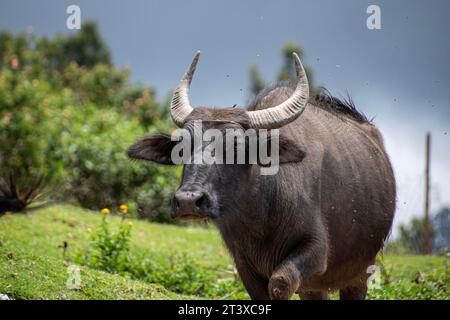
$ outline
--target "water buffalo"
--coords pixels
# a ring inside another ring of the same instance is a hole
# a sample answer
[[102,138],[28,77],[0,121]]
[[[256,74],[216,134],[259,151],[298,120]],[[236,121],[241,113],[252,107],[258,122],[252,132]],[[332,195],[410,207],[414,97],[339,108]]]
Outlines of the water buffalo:
[[[218,108],[204,107],[192,108],[189,102],[188,91],[199,57],[198,52],[174,93],[171,105],[171,116],[177,126],[191,131],[193,121],[202,120],[204,129],[213,128],[223,130],[229,128],[279,129],[279,172],[274,175],[261,175],[261,166],[257,163],[212,165],[200,164],[184,164],[182,182],[173,199],[172,217],[180,219],[211,219],[220,232],[231,255],[244,285],[252,299],[289,299],[296,292],[303,299],[327,299],[330,290],[339,290],[340,299],[364,299],[367,291],[367,269],[374,261],[389,233],[394,216],[396,187],[392,169],[379,130],[357,111],[351,99],[342,101],[327,94],[319,94],[314,101],[309,101],[309,89],[307,77],[298,56],[293,54],[297,76],[295,87],[282,82],[263,90],[247,108]],[[171,151],[177,143],[167,135],[156,134],[140,140],[128,149],[129,158],[148,160],[163,164],[172,164]]]

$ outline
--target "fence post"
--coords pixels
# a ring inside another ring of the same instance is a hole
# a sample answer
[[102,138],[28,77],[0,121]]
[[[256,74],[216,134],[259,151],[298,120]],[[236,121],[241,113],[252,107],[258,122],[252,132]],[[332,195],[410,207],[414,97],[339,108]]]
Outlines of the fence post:
[[423,235],[424,239],[423,240],[424,246],[423,250],[424,255],[429,255],[431,252],[430,229],[429,212],[429,207],[430,205],[429,200],[430,178],[430,156],[431,134],[427,131],[426,138],[426,144],[425,179],[425,194],[424,223],[423,227],[424,231]]

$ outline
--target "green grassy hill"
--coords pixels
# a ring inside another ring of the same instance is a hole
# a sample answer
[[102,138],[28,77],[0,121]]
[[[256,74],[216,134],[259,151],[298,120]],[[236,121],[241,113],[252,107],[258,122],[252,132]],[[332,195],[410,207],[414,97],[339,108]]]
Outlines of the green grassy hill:
[[[231,260],[214,228],[192,227],[181,227],[157,224],[133,220],[131,247],[133,255],[145,258],[146,263],[140,272],[113,274],[81,265],[81,288],[73,290],[67,288],[68,268],[73,262],[73,257],[83,252],[89,245],[90,233],[97,228],[101,220],[101,214],[70,206],[63,205],[43,209],[27,214],[6,215],[0,218],[0,292],[16,299],[187,299],[191,298],[236,299],[249,299],[238,278]],[[402,256],[384,256],[381,260],[382,288],[370,290],[368,297],[374,299],[450,299],[450,275],[446,258],[436,257]],[[113,225],[120,222],[120,217],[108,217]],[[65,241],[68,249],[63,250]],[[154,279],[161,279],[156,284]],[[141,267],[135,263],[136,269]]]

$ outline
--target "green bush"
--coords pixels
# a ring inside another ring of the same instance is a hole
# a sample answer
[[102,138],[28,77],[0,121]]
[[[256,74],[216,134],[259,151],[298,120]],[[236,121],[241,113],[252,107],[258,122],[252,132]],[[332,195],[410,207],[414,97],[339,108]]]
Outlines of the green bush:
[[118,222],[108,218],[109,209],[102,209],[103,216],[99,227],[95,230],[91,231],[90,244],[84,251],[76,253],[74,257],[74,262],[79,264],[113,273],[121,274],[136,279],[151,283],[159,284],[172,291],[178,293],[208,297],[225,297],[231,294],[245,294],[244,288],[235,273],[216,282],[219,270],[207,268],[196,261],[194,257],[185,252],[179,253],[175,251],[168,254],[155,250],[134,251],[130,246],[132,224],[125,219],[125,215],[122,214],[122,219]]
[[[397,270],[384,270],[381,275],[381,286],[378,288],[372,288],[368,290],[367,299],[383,300],[398,299],[413,300],[417,299],[424,300],[432,300],[430,299],[444,300],[448,299],[450,291],[450,271],[447,265],[441,270],[436,269],[431,272],[416,272],[411,276],[406,274],[398,275],[400,272]],[[397,271],[397,277],[395,280],[391,274]]]
[[[88,208],[95,209],[112,206],[125,202],[136,208],[138,216],[153,217],[157,221],[169,221],[169,201],[171,190],[175,188],[180,169],[158,167],[148,163],[132,162],[124,155],[128,146],[151,131],[170,130],[171,124],[166,106],[159,103],[152,88],[130,83],[128,70],[118,69],[111,65],[108,51],[96,29],[95,24],[88,23],[74,36],[58,36],[53,40],[28,34],[12,35],[6,32],[0,34],[0,201],[20,201],[16,211],[22,210],[47,189],[52,191],[49,198],[67,201],[75,201]],[[5,210],[0,202],[0,213]]]
[[112,66],[102,64],[98,64],[89,69],[79,65],[75,62],[70,62],[62,73],[57,74],[60,79],[59,84],[62,89],[67,87],[70,88],[76,92],[78,100],[82,103],[93,103],[99,108],[111,108],[115,102],[117,94],[122,91],[128,80],[129,74],[129,70],[119,70]]
[[113,108],[99,113],[94,105],[89,104],[81,108],[77,107],[66,108],[57,121],[62,125],[58,154],[66,171],[66,176],[63,183],[65,194],[73,196],[82,206],[94,209],[99,209],[105,207],[113,207],[120,203],[130,203],[138,206],[141,212],[149,211],[153,214],[162,214],[167,217],[169,206],[169,196],[177,177],[176,168],[161,168],[153,164],[132,162],[126,156],[126,150],[132,143],[145,134],[144,130],[139,124],[137,119],[131,119],[118,113]]
[[124,113],[131,117],[139,119],[140,123],[146,128],[150,128],[152,126],[158,126],[160,130],[168,130],[173,126],[169,111],[170,109],[167,103],[162,104],[157,102],[155,99],[155,90],[150,87],[147,87],[141,84],[124,87],[115,97],[116,99],[114,104],[119,112]]
[[135,279],[143,280],[147,282],[160,284],[172,291],[183,294],[196,295],[213,298],[224,298],[229,295],[234,294],[245,294],[245,290],[237,275],[231,274],[217,282],[218,270],[209,269],[195,260],[193,256],[185,253],[181,254],[174,252],[170,254],[169,258],[155,252],[148,251],[138,255],[131,256],[127,270],[124,273]]
[[100,226],[91,234],[91,247],[87,254],[80,254],[74,259],[80,263],[88,265],[95,268],[104,270],[111,273],[118,273],[124,271],[129,257],[129,246],[132,222],[125,223],[125,212],[121,212],[122,218],[116,231],[112,229],[107,216],[111,211],[105,207],[102,211],[103,216]]
[[64,103],[66,92],[53,93],[48,83],[37,79],[31,80],[27,72],[10,70],[6,69],[0,73],[0,197],[14,199],[21,203],[17,209],[23,209],[33,200],[41,194],[43,185],[56,182],[63,171],[62,163],[55,156],[55,150],[59,148],[57,135],[52,126],[47,126],[47,119],[51,119],[56,105]]

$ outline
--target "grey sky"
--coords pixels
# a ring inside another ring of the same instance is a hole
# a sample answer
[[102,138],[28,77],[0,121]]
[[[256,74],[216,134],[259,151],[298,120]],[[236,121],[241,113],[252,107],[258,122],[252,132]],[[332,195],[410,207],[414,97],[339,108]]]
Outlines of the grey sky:
[[[153,85],[162,100],[177,83],[196,50],[201,49],[203,55],[191,89],[191,100],[194,105],[209,105],[220,106],[246,103],[248,96],[248,67],[256,62],[265,78],[274,80],[281,63],[280,49],[287,40],[295,40],[307,51],[303,61],[313,69],[315,83],[326,86],[335,95],[352,95],[358,107],[370,117],[375,116],[375,124],[381,128],[395,169],[399,192],[396,223],[408,220],[410,216],[423,213],[423,196],[424,136],[427,129],[433,133],[432,160],[432,209],[450,203],[450,36],[450,1],[360,1],[286,1],[212,1],[204,0],[182,1],[49,1],[2,0],[0,4],[0,29],[20,32],[32,25],[36,34],[54,35],[59,32],[73,33],[65,28],[67,5],[74,4],[81,6],[82,20],[91,19],[97,21],[101,32],[112,51],[114,62],[120,66],[130,65],[133,79]],[[367,30],[366,25],[366,9],[371,3],[381,6],[382,30]]]

